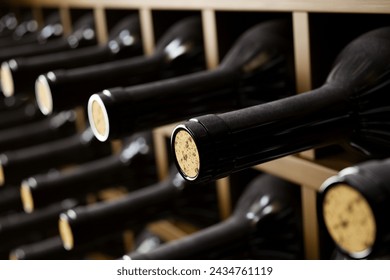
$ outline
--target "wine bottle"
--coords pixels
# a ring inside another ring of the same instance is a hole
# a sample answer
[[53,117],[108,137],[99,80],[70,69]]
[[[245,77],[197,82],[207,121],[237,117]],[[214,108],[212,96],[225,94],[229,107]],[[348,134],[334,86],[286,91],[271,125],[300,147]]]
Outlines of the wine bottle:
[[182,20],[173,25],[162,37],[157,44],[154,54],[147,57],[143,56],[106,63],[73,69],[52,71],[44,75],[39,76],[36,83],[36,98],[43,114],[50,114],[55,110],[62,110],[87,103],[88,99],[93,93],[103,90],[108,87],[137,84],[176,75],[196,71],[204,66],[203,46],[202,27],[200,17],[190,17]]
[[390,166],[390,159],[383,160],[370,160],[348,168],[344,169],[334,176],[325,181],[320,189],[320,193],[318,197],[318,210],[319,222],[327,231],[335,243],[338,249],[346,256],[353,259],[370,258],[377,258],[390,253],[389,246],[390,227],[388,222],[387,215],[389,210],[390,190],[389,184],[390,176],[388,171]]
[[135,136],[129,144],[124,147],[120,153],[92,161],[82,164],[71,170],[52,174],[44,174],[38,175],[28,178],[22,182],[20,192],[23,203],[24,210],[29,213],[53,203],[68,198],[75,198],[82,197],[92,192],[96,192],[103,189],[114,186],[127,186],[132,190],[152,184],[156,181],[154,151],[149,134],[144,133]]
[[[65,38],[54,39],[44,44],[29,44],[11,48],[6,50],[2,50],[0,57],[0,62],[2,62],[18,57],[32,56],[51,53],[83,47],[96,44],[96,38],[94,28],[94,21],[92,13],[87,13],[76,22],[72,34]],[[2,81],[2,91],[5,96],[10,96],[14,91],[12,87],[12,76],[10,68],[16,66],[11,63],[8,68],[7,66],[1,68],[1,81],[6,80],[5,84]]]
[[[299,189],[297,186],[273,176],[263,174],[256,178],[250,183],[241,196],[231,217],[226,220],[178,240],[172,241],[163,245],[148,253],[141,253],[135,252],[124,256],[123,259],[130,259],[134,260],[143,259],[191,259],[207,251],[218,251],[237,242],[245,241],[255,233],[255,235],[260,235],[264,234],[276,248],[285,246],[284,251],[292,250],[295,254],[295,258],[302,258],[302,254],[301,231],[299,219],[300,211],[295,198],[299,197]],[[299,244],[299,246],[293,246],[287,249],[289,243]]]
[[[113,88],[91,96],[88,103],[88,114],[90,124],[97,138],[101,141],[105,141],[109,138],[119,138],[137,131],[147,129],[181,120],[202,113],[227,110],[243,106],[253,105],[253,99],[257,105],[259,100],[274,99],[280,94],[287,95],[292,91],[293,70],[291,39],[291,26],[287,20],[275,20],[256,25],[243,34],[234,45],[216,70],[202,72],[157,82],[125,88]],[[262,94],[253,94],[260,91]]]
[[12,187],[7,187],[0,189],[0,216],[10,213],[18,212],[22,212],[23,210],[23,205],[21,199],[20,192],[17,187],[10,186]]
[[21,15],[20,20],[16,19],[15,15],[11,13],[12,14],[9,18],[6,14],[5,20],[9,22],[11,29],[7,28],[8,32],[8,35],[0,38],[0,48],[4,49],[15,46],[22,45],[25,43],[37,43],[37,36],[39,28],[38,23],[33,17],[31,12],[27,11]]
[[2,113],[8,111],[17,109],[23,106],[23,105],[30,104],[30,100],[27,98],[25,98],[20,96],[16,97],[6,97],[3,95],[1,89],[0,91],[0,113]]
[[[169,177],[163,181],[141,189],[132,192],[122,197],[112,201],[105,201],[89,205],[85,207],[80,207],[74,208],[60,215],[59,227],[61,236],[66,249],[70,250],[81,245],[86,242],[93,239],[100,238],[108,234],[121,231],[125,229],[131,229],[142,223],[158,219],[172,213],[174,204],[180,200],[180,196],[183,195],[185,200],[193,198],[185,193],[186,186],[185,182],[178,173],[176,169],[172,169]],[[204,202],[198,201],[199,204]]]
[[31,123],[40,120],[44,118],[40,112],[36,104],[32,104],[31,102],[27,102],[18,108],[17,106],[13,110],[9,110],[2,112],[0,108],[0,130],[15,127],[21,125]]
[[[110,32],[108,43],[104,45],[97,45],[73,50],[40,55],[28,57],[22,57],[13,59],[9,61],[3,62],[4,72],[9,71],[10,79],[1,79],[2,87],[9,88],[13,90],[9,95],[19,94],[25,92],[34,92],[35,82],[39,74],[47,72],[54,69],[68,69],[115,60],[142,54],[142,45],[140,31],[139,20],[138,15],[131,15],[121,20]],[[4,83],[10,83],[9,85]]]
[[176,127],[173,132],[171,143],[175,161],[181,174],[188,180],[199,182],[218,179],[228,175],[233,172],[264,162],[312,148],[337,143],[346,143],[369,156],[386,156],[390,150],[390,139],[388,134],[387,123],[390,108],[387,95],[389,89],[390,67],[390,28],[384,27],[367,33],[352,41],[339,55],[324,85],[312,91],[265,104],[216,115],[211,114],[195,118]]
[[88,243],[81,247],[77,248],[77,250],[68,251],[63,247],[61,237],[57,235],[43,240],[15,248],[10,252],[9,257],[12,260],[84,260],[93,259],[93,253],[103,254],[111,259],[115,259],[120,253],[124,251],[123,236],[119,234],[103,239]]
[[0,17],[0,39],[6,38],[6,39],[10,37],[18,25],[18,20],[15,14],[11,12],[10,12]]
[[[51,141],[57,140],[75,134],[76,130],[76,116],[74,111],[65,111],[56,115],[25,125],[20,125],[10,128],[0,130],[0,152],[19,149],[30,146],[32,146]],[[12,115],[8,113],[6,114],[0,114],[1,117],[9,116]],[[0,118],[0,128],[3,120]],[[28,110],[26,114],[29,114]]]
[[48,41],[57,38],[61,37],[63,34],[63,25],[62,27],[60,16],[58,11],[54,11],[46,17],[43,27],[39,29],[37,21],[30,16],[26,19],[21,22],[15,29],[12,35],[12,37],[7,40],[0,40],[0,48],[5,49],[9,48],[16,47],[28,44],[44,44]]
[[56,234],[58,215],[62,212],[73,207],[81,203],[74,200],[66,200],[58,203],[45,208],[32,214],[21,213],[17,213],[10,215],[0,217],[0,253],[7,252],[9,255],[9,251],[17,246],[41,240],[43,238],[51,236]]
[[101,143],[95,139],[91,130],[88,128],[84,131],[68,137],[38,145],[6,152],[0,154],[0,176],[0,186],[5,184],[14,185],[20,185],[21,181],[26,178],[35,174],[46,171],[52,168],[65,166],[65,165],[81,163],[106,156],[111,154],[111,147],[110,143]]

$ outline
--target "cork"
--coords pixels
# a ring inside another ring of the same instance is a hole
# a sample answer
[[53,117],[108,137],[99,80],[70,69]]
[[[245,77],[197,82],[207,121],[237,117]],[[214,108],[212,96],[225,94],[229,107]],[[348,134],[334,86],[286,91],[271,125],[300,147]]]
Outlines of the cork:
[[51,90],[47,80],[44,75],[42,75],[38,77],[38,78],[35,85],[35,93],[38,106],[40,110],[44,115],[48,115],[52,113],[53,111],[53,100]]
[[[8,62],[3,62],[1,66],[0,75],[1,79],[0,79],[3,92],[4,96],[9,97],[14,95],[14,87],[13,76],[11,71],[10,66]],[[12,62],[11,60],[10,63]]]
[[370,206],[366,199],[356,190],[345,184],[337,184],[325,194],[323,205],[323,215],[326,226],[330,234],[337,245],[345,251],[351,254],[358,254],[370,250],[375,241],[376,235],[376,223],[374,215]]
[[0,186],[3,186],[5,182],[4,177],[4,172],[1,162],[0,165]]
[[174,148],[176,159],[181,170],[186,177],[193,179],[197,177],[199,173],[200,167],[200,159],[198,150],[194,140],[192,136],[188,132],[184,130],[180,130],[175,136],[174,143]]
[[74,243],[73,234],[70,226],[68,220],[64,214],[61,214],[59,220],[59,230],[60,236],[62,240],[64,248],[67,250],[72,250],[74,246]]
[[26,181],[23,181],[21,184],[20,191],[23,208],[26,213],[32,213],[34,210],[34,202],[30,187],[29,186]]
[[105,107],[102,101],[98,95],[94,94],[90,98],[88,105],[88,113],[90,125],[93,131],[96,138],[103,142],[103,141],[107,140],[109,134],[109,130],[108,115]]

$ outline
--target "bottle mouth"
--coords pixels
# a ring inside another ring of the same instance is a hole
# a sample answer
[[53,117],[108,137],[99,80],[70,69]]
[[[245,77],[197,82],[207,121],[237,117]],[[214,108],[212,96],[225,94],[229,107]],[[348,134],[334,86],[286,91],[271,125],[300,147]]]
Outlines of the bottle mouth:
[[34,210],[34,202],[30,187],[26,180],[21,183],[20,192],[21,198],[24,211],[27,213],[32,213]]
[[193,137],[185,127],[180,125],[181,126],[176,127],[173,133],[172,138],[172,144],[175,156],[175,160],[183,176],[188,180],[194,180],[198,177],[200,170],[200,158],[197,146]]
[[90,98],[88,102],[88,115],[90,126],[95,136],[99,141],[103,142],[107,140],[109,135],[109,121],[107,111],[105,106],[102,100],[98,94],[93,94]]
[[47,115],[52,114],[53,110],[53,102],[52,93],[48,82],[45,76],[41,75],[40,75],[36,81],[35,86],[35,91],[36,99],[38,106],[38,107],[42,113],[42,114]]
[[369,203],[361,193],[352,187],[343,183],[333,185],[325,192],[322,205],[322,212],[327,230],[332,238],[339,248],[353,258],[365,258],[370,254],[374,245],[376,239],[377,229],[375,217]]
[[12,73],[11,68],[8,62],[3,62],[1,66],[0,74],[1,80],[1,86],[3,93],[5,97],[10,97],[14,95],[14,84],[13,77]]
[[3,186],[5,182],[4,173],[3,167],[0,161],[0,186]]
[[[62,213],[59,218],[59,231],[61,239],[62,239],[63,245],[64,248],[69,251],[73,249],[74,245],[74,240],[73,235],[70,224],[69,225],[69,220],[66,214]],[[68,210],[67,213],[70,211],[74,212],[72,211],[74,210]]]

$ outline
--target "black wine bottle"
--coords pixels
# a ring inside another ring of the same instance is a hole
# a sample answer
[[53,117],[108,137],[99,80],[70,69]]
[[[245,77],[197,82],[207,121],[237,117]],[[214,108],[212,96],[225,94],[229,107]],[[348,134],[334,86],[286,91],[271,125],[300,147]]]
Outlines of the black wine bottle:
[[32,214],[18,213],[0,217],[0,254],[6,253],[9,254],[9,251],[17,246],[41,240],[42,239],[56,234],[58,215],[62,212],[73,207],[80,204],[80,203],[74,200],[66,200],[58,203],[45,208]]
[[124,147],[120,153],[82,164],[71,170],[52,174],[43,174],[34,176],[27,179],[22,182],[20,192],[23,203],[24,211],[31,212],[63,199],[83,197],[89,193],[98,191],[113,186],[126,186],[133,190],[153,183],[157,180],[155,164],[154,151],[149,134],[143,133],[135,136],[129,144]]
[[[72,111],[65,111],[56,115],[25,125],[20,125],[10,128],[0,130],[0,152],[19,149],[30,146],[32,146],[70,136],[76,133],[76,114]],[[0,116],[8,116],[11,114],[0,114]],[[0,118],[0,125],[2,121]]]
[[[291,34],[291,26],[287,20],[275,20],[257,25],[251,28],[240,37],[216,70],[202,72],[157,82],[125,88],[114,88],[91,96],[88,105],[89,122],[97,138],[102,141],[112,138],[119,138],[138,131],[174,122],[202,113],[217,112],[250,105],[257,104],[262,100],[273,99],[293,93],[293,72]],[[260,91],[262,94],[253,94]]]
[[337,143],[346,143],[367,155],[383,157],[390,153],[390,140],[388,132],[389,104],[387,93],[390,87],[390,27],[384,27],[367,33],[354,40],[340,53],[324,85],[312,91],[265,104],[216,115],[212,114],[198,117],[178,126],[173,132],[171,143],[176,163],[182,175],[188,180],[198,182],[217,179],[228,175],[233,172],[264,162],[312,148]]
[[25,104],[19,107],[17,106],[12,110],[5,110],[4,112],[0,110],[0,131],[4,129],[10,128],[34,122],[40,120],[44,118],[40,112],[37,105],[30,102],[25,102]]
[[[39,29],[38,22],[33,18],[32,14],[27,12],[24,16],[23,14],[19,22],[14,16],[8,17],[6,15],[6,21],[10,21],[10,24],[13,29],[8,29],[9,32],[7,36],[0,38],[0,47],[2,50],[13,47],[31,43],[38,43],[38,35]],[[52,16],[49,20],[53,19]]]
[[17,187],[10,186],[12,187],[7,187],[0,189],[0,216],[2,216],[9,213],[22,212],[23,210],[23,206],[20,194],[20,192]]
[[36,84],[36,98],[43,114],[49,114],[56,110],[62,110],[87,103],[89,97],[94,93],[109,87],[125,85],[133,85],[167,77],[195,71],[204,67],[202,27],[200,17],[190,17],[182,20],[175,24],[162,36],[157,45],[154,54],[148,57],[142,56],[134,58],[73,69],[53,71],[39,77]]
[[[68,37],[55,39],[51,40],[44,44],[29,44],[15,47],[2,51],[0,55],[0,63],[14,58],[21,57],[32,56],[51,53],[83,47],[96,44],[96,38],[94,28],[94,19],[92,13],[87,13],[76,22],[74,26],[74,31]],[[17,67],[12,63],[10,63],[8,68],[7,65],[1,68],[1,81],[5,80],[5,83],[2,82],[2,91],[5,96],[10,96],[14,91],[12,87],[12,76],[10,68]]]
[[[130,259],[134,260],[143,259],[191,259],[198,255],[207,251],[218,251],[236,242],[240,242],[249,238],[255,233],[258,235],[264,235],[269,237],[268,242],[272,243],[276,248],[283,248],[285,245],[284,251],[293,250],[296,258],[302,258],[302,246],[301,231],[299,219],[299,204],[295,198],[299,197],[299,189],[297,186],[273,176],[264,174],[255,179],[250,183],[241,196],[237,204],[233,215],[226,220],[181,239],[167,243],[148,253],[141,253],[135,252],[129,255],[125,255],[122,259]],[[289,242],[291,246],[294,243],[300,245],[288,247]]]
[[18,20],[15,14],[15,13],[10,12],[5,14],[0,18],[0,39],[6,38],[6,39],[12,36],[12,34],[17,26],[18,26]]
[[390,159],[383,160],[370,160],[345,169],[341,171],[335,176],[331,177],[322,184],[318,198],[318,214],[320,223],[327,231],[335,243],[338,249],[346,256],[353,259],[370,258],[377,258],[390,253],[389,245],[390,230],[390,226],[388,222],[387,213],[389,213],[390,187],[388,183],[390,179],[390,175],[388,171],[390,167]]
[[131,15],[121,20],[110,32],[108,43],[104,45],[97,45],[69,51],[58,52],[51,54],[46,54],[28,57],[22,57],[13,59],[9,61],[3,62],[4,72],[9,71],[10,79],[1,80],[1,83],[12,83],[9,85],[2,85],[3,88],[9,88],[13,90],[9,95],[13,95],[17,93],[29,92],[33,93],[36,79],[41,74],[56,69],[68,69],[115,60],[142,54],[142,45],[140,32],[139,19],[137,15]]
[[[124,244],[123,236],[119,234],[103,239],[88,243],[76,250],[68,251],[63,247],[61,237],[57,235],[53,237],[47,238],[40,241],[25,245],[15,248],[10,252],[9,257],[12,260],[89,260],[100,259],[101,254],[110,259],[114,259],[119,253],[124,251]],[[97,258],[92,257],[94,253],[99,255]]]
[[84,131],[68,137],[38,145],[6,152],[0,154],[0,180],[0,185],[8,184],[11,185],[20,185],[21,181],[26,178],[35,174],[46,171],[52,168],[61,167],[66,165],[86,162],[95,159],[107,156],[111,153],[111,143],[101,143],[95,139],[91,130],[87,129]]
[[[85,207],[78,207],[61,214],[59,223],[60,233],[64,243],[64,247],[69,250],[81,245],[89,240],[100,238],[110,233],[122,231],[129,228],[130,229],[140,224],[149,221],[158,219],[167,215],[173,211],[173,205],[179,200],[181,195],[185,196],[185,200],[191,199],[191,195],[185,195],[186,183],[178,173],[176,169],[172,169],[169,177],[165,180],[156,184],[134,191],[122,197],[115,200],[96,203]],[[202,203],[199,199],[198,204]]]

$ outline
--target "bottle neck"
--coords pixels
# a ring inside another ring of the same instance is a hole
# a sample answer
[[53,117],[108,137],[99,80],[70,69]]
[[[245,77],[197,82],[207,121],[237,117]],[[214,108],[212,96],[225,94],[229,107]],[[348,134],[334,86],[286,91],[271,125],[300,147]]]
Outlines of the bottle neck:
[[127,149],[124,149],[120,155],[114,155],[83,164],[74,170],[69,172],[56,174],[58,176],[48,175],[42,175],[31,178],[23,182],[22,186],[33,201],[33,208],[41,208],[54,202],[62,200],[68,197],[82,197],[91,192],[95,192],[113,185],[128,185],[134,189],[144,186],[150,179],[141,177],[149,175],[147,171],[142,172],[144,168],[140,170],[139,166],[148,161],[149,156],[146,143],[138,143],[136,140],[129,145]]
[[[94,238],[99,238],[115,231],[120,231],[130,226],[134,226],[138,223],[152,219],[164,213],[164,210],[169,203],[176,198],[183,188],[182,181],[176,178],[172,180],[168,180],[146,188],[141,189],[113,202],[100,203],[89,206],[72,209],[72,213],[64,218],[71,229],[73,239],[73,243],[71,247],[80,245]],[[120,223],[117,221],[123,221]]]
[[239,219],[234,217],[215,225],[182,239],[163,245],[148,253],[141,253],[135,252],[124,257],[124,259],[138,260],[155,259],[187,259],[208,250],[214,249],[218,247],[223,247],[227,244],[241,238],[244,238],[251,229],[252,228],[247,219],[243,218]]
[[181,149],[179,145],[175,146],[176,137],[180,131],[185,130],[184,135],[189,135],[195,142],[198,150],[197,154],[187,156],[199,162],[198,171],[188,172],[191,176],[183,172],[185,177],[198,182],[203,180],[221,178],[233,172],[264,162],[315,147],[332,143],[338,141],[352,133],[354,125],[351,121],[349,104],[341,89],[328,86],[324,86],[311,92],[294,96],[280,100],[218,115],[206,115],[186,123],[175,130],[173,136],[174,149],[177,162],[181,162]]
[[[148,57],[142,56],[128,59],[109,62],[101,64],[98,66],[94,65],[61,71],[56,71],[42,76],[45,81],[40,82],[44,84],[47,83],[47,86],[43,86],[41,95],[38,91],[36,94],[38,99],[46,97],[52,101],[52,106],[55,111],[67,109],[72,107],[86,104],[89,98],[93,93],[98,92],[106,88],[115,87],[119,85],[128,85],[145,82],[152,80],[157,76],[161,69],[164,62],[162,55],[155,55]],[[77,94],[70,93],[77,91]]]
[[186,76],[171,79],[123,89],[112,90],[110,96],[101,94],[99,96],[103,102],[109,117],[110,137],[119,137],[131,134],[135,132],[170,123],[208,112],[217,112],[229,109],[237,108],[239,101],[237,94],[238,76],[233,71],[224,69],[217,69],[217,70],[191,74]]

